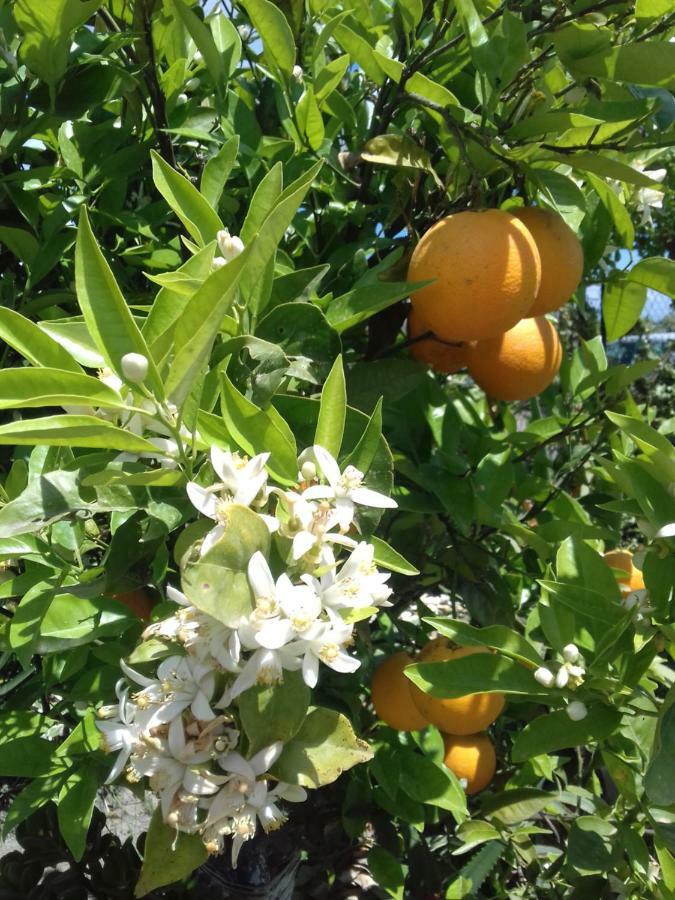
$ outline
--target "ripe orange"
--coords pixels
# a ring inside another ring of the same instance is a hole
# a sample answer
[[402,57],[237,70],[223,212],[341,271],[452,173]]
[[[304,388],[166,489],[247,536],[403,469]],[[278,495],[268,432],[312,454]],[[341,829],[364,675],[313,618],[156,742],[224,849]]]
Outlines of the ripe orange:
[[529,399],[543,391],[555,378],[562,360],[562,349],[556,327],[542,316],[522,320],[504,334],[477,343],[468,350],[468,369],[477,384],[492,398],[508,401]]
[[408,271],[408,280],[412,282],[435,279],[431,284],[415,292],[411,297],[413,307],[440,339],[448,341],[469,341],[489,338],[507,330],[529,313],[539,288],[541,277],[541,263],[534,239],[523,223],[508,212],[493,209],[481,211],[466,211],[450,215],[440,220],[425,233],[413,251]]
[[465,779],[467,783],[465,790],[468,795],[473,795],[481,791],[491,782],[496,770],[496,756],[494,746],[487,735],[480,733],[463,736],[459,736],[448,734],[443,734],[445,751],[444,764],[460,779]]
[[146,620],[150,619],[154,602],[150,595],[142,588],[138,588],[130,591],[112,595],[113,599],[117,600],[128,608],[133,612],[141,619]]
[[584,261],[582,246],[574,232],[557,213],[539,207],[525,207],[512,210],[512,214],[522,222],[532,234],[541,258],[541,283],[533,305],[529,312],[529,316],[536,316],[559,309],[573,295],[579,284],[583,275]]
[[411,308],[408,320],[408,337],[413,340],[428,332],[432,332],[430,336],[416,341],[410,344],[410,351],[412,356],[419,361],[429,366],[437,372],[445,374],[453,374],[466,367],[468,344],[451,344],[443,342],[434,336],[433,329],[427,325],[415,309]]
[[400,731],[417,731],[427,726],[428,722],[421,714],[413,702],[409,687],[411,684],[404,674],[404,668],[414,662],[406,652],[399,652],[388,658],[378,666],[374,674],[371,685],[371,693],[373,705],[379,718],[391,727]]
[[604,553],[604,559],[612,569],[623,570],[627,575],[617,578],[618,583],[626,588],[629,592],[645,589],[644,577],[642,571],[635,566],[633,562],[633,554],[626,550],[618,549]]
[[[413,700],[419,711],[427,721],[435,725],[443,732],[456,735],[467,735],[483,730],[495,720],[504,707],[504,695],[499,693],[477,693],[451,699],[438,698],[424,692],[410,682],[410,689]],[[456,659],[476,653],[490,652],[487,648],[475,646],[471,647],[461,647],[453,650],[446,647],[438,646],[428,650],[421,661],[428,663]]]

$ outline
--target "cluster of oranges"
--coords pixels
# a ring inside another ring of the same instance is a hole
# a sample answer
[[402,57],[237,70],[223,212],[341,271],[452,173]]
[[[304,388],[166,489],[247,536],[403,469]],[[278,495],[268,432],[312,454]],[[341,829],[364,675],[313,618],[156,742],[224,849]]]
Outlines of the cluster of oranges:
[[558,214],[538,207],[523,207],[510,212],[494,209],[460,212],[441,219],[422,236],[412,255],[408,271],[409,282],[433,281],[413,294],[408,327],[412,355],[441,373],[451,374],[466,367],[477,384],[492,398],[509,401],[529,399],[544,390],[557,375],[563,356],[557,329],[544,315],[558,309],[571,297],[582,279],[584,259],[579,239]]
[[476,693],[452,699],[437,698],[420,690],[404,674],[405,668],[415,662],[441,662],[460,658],[474,653],[489,652],[485,647],[462,647],[450,649],[443,640],[432,642],[423,649],[415,661],[405,651],[394,654],[381,663],[374,673],[371,686],[372,702],[378,717],[391,727],[399,731],[417,731],[433,723],[443,734],[445,764],[465,785],[466,793],[470,795],[483,790],[493,778],[496,768],[496,756],[493,744],[484,731],[498,717],[504,706],[504,695],[499,693]]

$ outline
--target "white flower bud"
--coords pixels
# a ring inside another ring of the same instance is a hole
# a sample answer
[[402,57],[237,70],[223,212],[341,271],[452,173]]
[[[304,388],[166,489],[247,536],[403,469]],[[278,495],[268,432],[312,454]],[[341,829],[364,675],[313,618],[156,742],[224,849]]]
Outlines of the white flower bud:
[[247,24],[242,24],[237,27],[238,33],[243,41],[247,41],[250,37],[252,33],[251,27]]
[[218,256],[213,258],[212,265],[213,270],[222,268],[222,266],[226,265],[226,260],[222,257]]
[[585,675],[585,669],[581,666],[569,664],[566,667],[568,671],[571,678],[578,679],[582,679]]
[[304,72],[301,66],[295,64],[292,70],[292,76],[296,81],[301,82],[304,77]]
[[657,531],[655,535],[655,539],[661,539],[673,537],[675,536],[675,522],[663,526]]
[[552,687],[556,678],[549,669],[545,667],[539,667],[534,673],[534,677],[537,682],[543,686],[548,687]]
[[225,261],[229,262],[238,256],[244,249],[244,244],[238,236],[231,236],[228,229],[219,230],[216,237],[218,247]]
[[188,102],[188,98],[187,94],[183,93],[179,93],[176,98],[176,106],[184,105]]
[[308,460],[302,464],[301,471],[301,475],[304,481],[312,481],[316,476],[317,471],[316,466],[312,461]]
[[569,670],[565,667],[560,668],[555,677],[555,686],[560,689],[565,687],[567,685],[569,678]]
[[147,375],[149,365],[148,360],[144,355],[136,353],[126,353],[121,360],[121,366],[122,372],[126,380],[135,383],[142,383],[145,379]]
[[587,715],[588,711],[586,705],[580,701],[571,701],[566,708],[566,712],[572,721],[582,721]]
[[563,648],[562,653],[563,658],[568,662],[572,663],[576,663],[578,660],[580,655],[578,647],[574,644],[570,643]]
[[194,91],[198,89],[201,83],[199,78],[195,77],[191,77],[186,81],[185,86],[185,90],[190,92]]

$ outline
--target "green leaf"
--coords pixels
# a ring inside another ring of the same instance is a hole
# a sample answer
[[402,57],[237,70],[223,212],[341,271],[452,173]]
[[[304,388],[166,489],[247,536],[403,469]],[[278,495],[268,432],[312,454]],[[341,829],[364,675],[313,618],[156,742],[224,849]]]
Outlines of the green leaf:
[[620,712],[602,704],[591,704],[588,709],[588,715],[580,721],[572,721],[565,710],[559,710],[537,717],[516,734],[512,749],[512,760],[516,763],[523,762],[536,756],[605,739],[619,727],[622,717]]
[[584,195],[572,179],[561,173],[539,165],[528,168],[528,173],[538,188],[545,203],[560,214],[566,222],[573,230],[577,230],[585,214],[586,202]]
[[242,53],[242,41],[237,29],[228,15],[223,12],[219,12],[210,17],[210,25],[217,48],[223,58],[226,74],[231,77],[238,68]]
[[244,572],[234,571],[221,565],[205,563],[198,563],[186,567],[182,579],[182,589],[192,604],[225,625],[232,628],[236,627],[243,616],[248,616],[253,608],[253,600],[247,576]]
[[574,73],[608,80],[612,82],[626,82],[630,84],[662,87],[670,90],[675,89],[675,46],[667,41],[647,40],[637,43],[627,43],[617,46],[607,47],[583,58],[575,59],[572,67]]
[[181,0],[171,0],[171,8],[174,14],[182,23],[189,33],[202,56],[205,66],[212,78],[217,93],[222,93],[227,77],[224,61],[215,43],[213,35],[205,23]]
[[361,158],[370,163],[402,168],[419,169],[432,173],[438,184],[439,180],[432,165],[430,154],[419,146],[415,141],[405,135],[385,134],[370,139],[361,153]]
[[274,208],[283,191],[283,165],[278,161],[264,176],[258,185],[251,199],[241,231],[240,236],[244,243],[248,244],[259,231],[265,220]]
[[423,619],[440,633],[463,646],[484,646],[497,650],[506,656],[511,657],[524,663],[538,667],[545,663],[534,647],[521,635],[512,629],[502,625],[495,625],[479,628],[472,626],[465,622],[448,618],[431,617]]
[[635,282],[662,293],[675,299],[675,260],[663,257],[649,257],[641,260],[625,274],[625,278],[631,282]]
[[544,690],[534,678],[532,670],[507,657],[487,654],[474,654],[460,658],[441,662],[415,664],[406,668],[405,673],[419,688],[433,696],[451,699],[474,693],[501,693],[553,699],[556,693]]
[[455,5],[463,28],[468,38],[474,63],[478,72],[486,74],[491,84],[496,85],[499,72],[499,61],[491,45],[490,40],[474,4],[473,0],[456,0]]
[[374,49],[368,41],[343,21],[339,21],[335,28],[335,38],[349,55],[352,62],[361,68],[369,79],[379,85],[384,84],[385,76],[374,55]]
[[67,776],[66,770],[40,777],[36,777],[19,793],[14,797],[3,822],[2,837],[5,838],[16,829],[18,825],[43,806],[57,797],[63,783]]
[[643,285],[627,279],[624,274],[604,285],[602,296],[602,312],[607,341],[611,342],[619,339],[629,332],[640,318],[647,296],[647,288]]
[[584,876],[603,873],[609,871],[613,864],[613,848],[619,849],[615,836],[617,832],[616,827],[609,822],[597,816],[583,815],[576,818],[573,822],[569,833],[567,851],[567,860],[569,864]]
[[93,416],[83,415],[55,415],[8,423],[0,427],[0,444],[67,446],[127,451],[134,453],[157,453],[157,447],[140,437],[111,423]]
[[635,236],[634,227],[629,213],[620,199],[607,182],[589,172],[586,177],[587,181],[593,188],[606,208],[613,221],[615,230],[623,245],[629,249],[633,247]]
[[77,489],[78,473],[57,470],[40,475],[32,479],[21,493],[0,509],[0,538],[5,539],[13,536],[37,532],[54,521],[86,505],[81,499]]
[[[661,185],[646,174],[621,161],[594,153],[587,153],[582,152],[569,155],[560,154],[555,157],[562,163],[566,164],[579,171],[586,172],[591,172],[597,175],[618,180],[641,187],[650,187],[659,189]],[[662,261],[660,258],[653,258]]]
[[323,117],[312,87],[308,86],[303,93],[296,107],[296,119],[301,133],[305,138],[310,149],[317,151],[321,148],[325,135]]
[[267,465],[271,474],[283,483],[294,484],[297,480],[297,450],[292,432],[281,424],[283,420],[272,406],[267,410],[260,409],[240,393],[224,372],[221,377],[221,400],[223,416],[228,431],[238,446],[251,457],[262,452],[272,453]]
[[6,307],[0,307],[0,338],[28,360],[33,366],[44,366],[71,372],[82,373],[81,367],[58,341],[43,332],[40,327],[16,312]]
[[23,408],[66,405],[81,405],[114,408],[125,408],[125,404],[118,393],[98,379],[84,374],[43,367],[44,368],[17,368],[0,370],[0,409],[11,408]]
[[314,93],[317,103],[321,104],[339,85],[346,71],[350,61],[350,57],[347,53],[332,60],[318,71],[314,80]]
[[286,744],[291,741],[301,727],[306,717],[311,695],[310,689],[306,685],[300,671],[286,671],[282,683],[270,686],[255,686],[242,693],[238,699],[239,710],[243,729],[248,738],[250,755],[277,741]]
[[374,562],[379,565],[385,568],[403,575],[415,576],[419,574],[419,570],[410,563],[400,554],[382,539],[373,535],[369,538],[369,542],[374,548]]
[[98,245],[92,232],[86,208],[82,206],[80,215],[75,255],[75,277],[78,300],[87,328],[97,347],[111,368],[122,378],[121,358],[127,353],[134,352],[145,356],[149,361],[148,380],[159,398],[163,396],[163,386],[145,341],[126,303],[113,274]]
[[211,273],[188,301],[176,322],[173,333],[173,346],[174,354],[166,381],[166,393],[178,405],[184,402],[207,363],[221,323],[235,301],[237,288],[256,244],[251,244],[233,260]]
[[39,243],[32,233],[23,229],[7,226],[0,226],[0,243],[4,243],[9,250],[24,263],[25,266],[30,270],[33,262],[39,250]]
[[344,466],[353,465],[366,476],[377,452],[382,435],[382,398],[380,398],[357,445],[344,461]]
[[55,747],[53,743],[36,736],[26,736],[0,745],[0,775],[7,777],[33,778],[48,773],[52,766],[52,758]]
[[216,233],[224,227],[222,221],[208,202],[191,182],[165,162],[155,151],[151,151],[154,185],[181,221],[188,232],[201,248],[216,238]]
[[50,0],[49,4],[40,0],[17,0],[12,11],[15,21],[24,34],[20,52],[21,57],[33,74],[39,77],[47,83],[53,96],[55,87],[61,79],[66,70],[71,41],[71,33],[86,21],[97,10],[99,0]]
[[342,357],[338,356],[323,387],[318,420],[314,438],[314,443],[324,447],[334,458],[338,457],[342,444],[346,414],[346,385]]
[[235,135],[226,141],[216,154],[207,161],[202,172],[200,186],[200,191],[207,202],[213,209],[217,209],[225,185],[235,163],[239,146],[239,136]]
[[373,846],[368,853],[368,868],[379,887],[385,891],[396,900],[402,900],[406,877],[404,869],[399,859],[380,846]]
[[394,754],[398,767],[398,783],[401,789],[414,800],[450,811],[459,822],[467,816],[466,796],[454,774],[444,767],[435,764],[431,759],[409,750],[397,749]]
[[486,818],[493,818],[506,825],[512,825],[527,819],[534,818],[542,809],[557,801],[557,795],[545,791],[529,788],[522,788],[503,791],[495,796],[486,798],[482,804],[482,810]]
[[571,585],[581,590],[585,588],[591,589],[595,593],[600,593],[609,600],[619,603],[621,598],[620,590],[615,579],[600,555],[583,541],[570,537],[561,544],[556,557],[556,572],[558,581]]
[[675,704],[671,693],[670,704],[663,712],[660,718],[653,754],[648,767],[645,778],[645,789],[648,797],[652,803],[664,806],[668,806],[675,803],[675,779],[673,769],[673,760],[675,756]]
[[459,876],[448,886],[445,896],[446,900],[461,900],[469,896],[478,896],[478,892],[481,886],[502,858],[504,853],[505,846],[503,842],[494,840],[487,843],[479,849],[461,870]]
[[426,281],[413,283],[379,281],[374,283],[355,288],[345,294],[331,300],[326,310],[326,317],[329,323],[340,333],[363,322],[378,312],[409,296],[411,292],[430,283]]
[[136,886],[134,896],[138,898],[145,896],[155,889],[184,879],[205,862],[208,855],[200,836],[177,832],[162,821],[161,809],[157,807],[151,819],[146,838],[143,863],[139,880]]
[[79,861],[83,856],[86,846],[87,835],[93,812],[94,805],[100,781],[95,762],[84,762],[71,772],[61,789],[57,800],[59,829],[75,860]]
[[290,75],[294,66],[296,57],[294,36],[286,17],[276,5],[268,0],[243,0],[243,4],[247,11],[253,25],[263,42],[265,56],[280,73]]
[[278,761],[272,768],[272,773],[282,781],[311,788],[321,787],[334,781],[345,771],[357,764],[365,762],[372,758],[372,752],[368,744],[356,737],[349,721],[345,716],[333,710],[319,707],[312,709],[291,743],[286,745]]
[[223,511],[221,524],[224,530],[220,537],[200,560],[204,562],[226,567],[231,569],[245,572],[252,556],[259,551],[268,556],[270,546],[270,534],[267,526],[259,515],[249,508],[231,503]]

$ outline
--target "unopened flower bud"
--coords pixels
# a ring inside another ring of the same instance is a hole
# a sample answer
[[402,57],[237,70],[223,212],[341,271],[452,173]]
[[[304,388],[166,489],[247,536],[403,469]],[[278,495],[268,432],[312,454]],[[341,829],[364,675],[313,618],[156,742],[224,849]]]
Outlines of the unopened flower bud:
[[186,81],[185,86],[185,91],[194,91],[199,88],[200,84],[200,79],[196,77],[191,77]]
[[555,679],[555,686],[558,688],[563,688],[567,685],[569,678],[569,672],[567,668],[563,667],[556,673]]
[[574,644],[570,643],[563,648],[562,653],[563,658],[568,662],[572,663],[576,663],[578,660],[580,655],[578,647]]
[[219,269],[226,264],[227,261],[222,257],[214,257],[212,264],[212,269]]
[[184,105],[188,102],[188,98],[187,94],[183,93],[179,93],[176,98],[176,106]]
[[292,76],[296,81],[301,82],[304,77],[304,72],[301,66],[296,64],[292,70]]
[[315,478],[317,473],[316,466],[312,461],[308,460],[309,461],[304,462],[301,468],[301,475],[304,481],[311,481]]
[[588,711],[586,705],[580,701],[571,701],[566,708],[566,712],[572,721],[582,721],[587,715]]
[[216,237],[218,247],[225,261],[229,262],[238,256],[244,249],[244,244],[238,236],[231,236],[228,229],[219,230]]
[[549,669],[545,667],[539,667],[534,673],[534,677],[537,682],[543,686],[548,687],[552,687],[556,678]]
[[121,366],[122,372],[126,380],[138,384],[143,382],[147,376],[149,363],[147,358],[144,355],[132,352],[124,355],[121,360]]
[[251,25],[246,24],[242,24],[237,27],[238,33],[243,41],[247,41],[250,37],[252,33]]
[[566,666],[570,677],[576,679],[583,679],[585,673],[585,669],[581,666],[571,664]]

